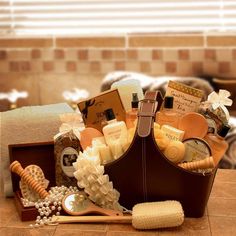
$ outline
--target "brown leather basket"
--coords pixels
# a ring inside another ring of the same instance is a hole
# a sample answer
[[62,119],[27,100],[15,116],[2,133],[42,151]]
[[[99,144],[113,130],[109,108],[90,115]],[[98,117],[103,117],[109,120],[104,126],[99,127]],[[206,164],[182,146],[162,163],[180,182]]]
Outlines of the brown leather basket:
[[216,168],[210,173],[203,174],[188,171],[180,167],[169,161],[159,149],[155,142],[153,125],[156,110],[159,105],[157,101],[160,97],[159,92],[151,92],[147,91],[145,95],[145,99],[141,102],[137,127],[134,139],[126,152],[118,159],[105,165],[105,173],[109,175],[110,180],[113,182],[113,186],[120,192],[120,204],[130,210],[135,204],[145,202],[169,200],[177,200],[181,202],[186,216],[189,217],[199,217],[203,216],[207,204],[214,180],[217,168]]

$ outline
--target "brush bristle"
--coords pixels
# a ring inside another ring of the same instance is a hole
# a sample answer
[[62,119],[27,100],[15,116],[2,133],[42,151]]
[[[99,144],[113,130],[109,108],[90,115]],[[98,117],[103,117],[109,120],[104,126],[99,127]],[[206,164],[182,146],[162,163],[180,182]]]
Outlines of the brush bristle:
[[174,227],[178,226],[182,224],[184,220],[184,213],[181,204],[177,201],[164,201],[162,202],[153,202],[141,203],[134,206],[132,212],[133,217],[132,220],[132,224],[134,228],[139,229],[153,229],[170,227]]

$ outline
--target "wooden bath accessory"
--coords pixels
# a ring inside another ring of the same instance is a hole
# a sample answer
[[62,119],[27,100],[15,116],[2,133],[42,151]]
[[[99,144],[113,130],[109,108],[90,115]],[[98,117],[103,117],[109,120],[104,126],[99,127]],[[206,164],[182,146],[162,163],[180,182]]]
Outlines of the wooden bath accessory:
[[183,163],[178,164],[178,166],[179,166],[185,169],[190,170],[204,169],[213,168],[216,166],[215,164],[212,156],[211,156],[209,157],[208,157],[202,160],[195,161]]
[[96,205],[89,199],[88,198],[85,194],[81,193],[70,193],[63,198],[62,202],[62,206],[65,212],[69,214],[69,215],[73,215],[76,216],[89,214],[93,213],[98,214],[109,216],[121,216],[124,214],[120,211],[108,209],[103,208]]
[[21,165],[18,161],[15,161],[11,163],[10,168],[11,171],[19,175],[23,181],[25,181],[34,191],[38,193],[41,198],[46,198],[49,194],[43,187],[43,186],[38,183],[28,172],[23,169]]

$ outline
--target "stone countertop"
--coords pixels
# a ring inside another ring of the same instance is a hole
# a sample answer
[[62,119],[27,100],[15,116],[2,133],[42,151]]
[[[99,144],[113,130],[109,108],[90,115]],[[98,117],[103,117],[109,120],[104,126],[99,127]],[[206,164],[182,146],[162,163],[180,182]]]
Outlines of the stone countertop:
[[216,236],[220,235],[229,236],[235,235],[236,229],[236,170],[218,170],[208,204],[205,214],[202,218],[186,218],[182,226],[175,228],[144,231],[138,231],[128,224],[63,224],[56,226],[46,226],[31,229],[28,225],[35,222],[21,222],[15,207],[13,199],[3,197],[3,194],[0,195],[0,235],[5,236],[42,236],[75,236],[119,236],[123,235],[127,236],[132,235],[132,236],[141,235],[159,236],[166,235],[189,235],[206,236],[211,235]]

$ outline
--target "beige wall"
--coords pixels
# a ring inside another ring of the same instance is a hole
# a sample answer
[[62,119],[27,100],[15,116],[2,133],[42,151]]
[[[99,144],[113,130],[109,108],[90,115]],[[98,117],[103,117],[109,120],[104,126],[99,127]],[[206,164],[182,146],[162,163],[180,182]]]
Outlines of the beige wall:
[[[24,101],[20,101],[20,105],[30,105],[54,103],[63,101],[62,95],[62,91],[76,87],[88,89],[92,96],[99,92],[101,82],[105,75],[110,72],[116,70],[123,70],[139,72],[154,76],[165,75],[197,76],[206,75],[225,78],[236,78],[236,35],[229,35],[181,34],[176,35],[170,34],[163,35],[155,34],[151,35],[145,34],[132,34],[123,36],[97,37],[37,38],[0,38],[0,92],[9,91],[12,87],[22,90],[27,90],[30,94],[29,98]],[[0,109],[4,108],[3,102],[0,102]]]

